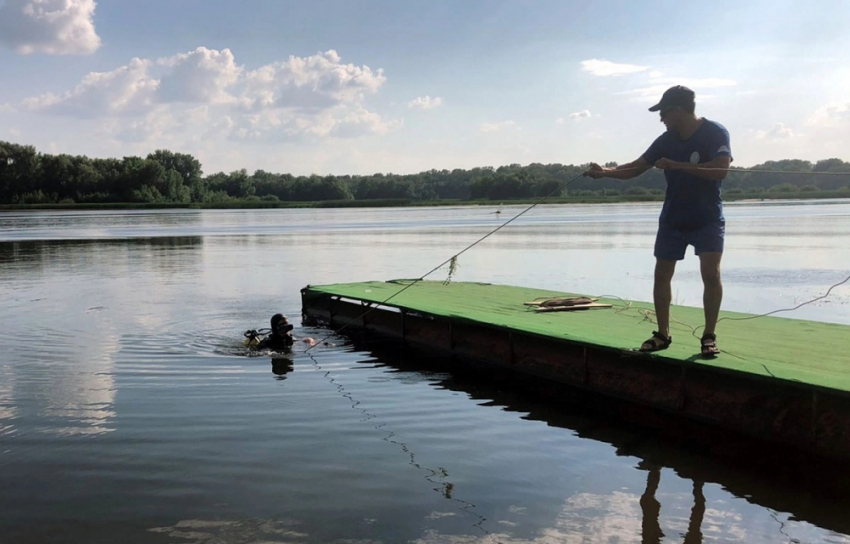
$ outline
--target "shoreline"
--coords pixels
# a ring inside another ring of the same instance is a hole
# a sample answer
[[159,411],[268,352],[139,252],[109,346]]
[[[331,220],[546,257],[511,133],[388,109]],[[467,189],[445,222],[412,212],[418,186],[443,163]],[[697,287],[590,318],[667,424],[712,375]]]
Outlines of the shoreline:
[[[543,204],[608,204],[654,202],[663,202],[664,195],[641,195],[586,196],[518,199],[497,201],[491,200],[423,200],[397,199],[310,201],[239,200],[207,203],[80,203],[34,204],[0,204],[0,212],[17,211],[73,210],[129,210],[140,209],[144,210],[173,209],[280,209],[317,208],[390,208],[413,207],[468,206],[501,206]],[[754,193],[726,194],[723,199],[724,203],[793,201],[810,200],[840,200],[850,198],[850,190],[846,191],[820,191],[802,194],[796,193],[792,195],[786,193],[774,195]]]

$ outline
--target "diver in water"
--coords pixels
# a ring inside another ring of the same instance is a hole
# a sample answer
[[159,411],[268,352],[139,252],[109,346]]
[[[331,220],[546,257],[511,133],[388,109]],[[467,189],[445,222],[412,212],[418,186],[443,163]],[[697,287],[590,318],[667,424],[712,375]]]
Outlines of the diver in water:
[[[278,352],[285,351],[290,351],[296,339],[292,336],[292,331],[294,327],[283,314],[278,313],[271,317],[271,329],[251,330],[245,332],[245,344],[253,351],[269,350]],[[304,337],[299,340],[306,344],[311,348],[319,343],[312,337]],[[332,346],[326,341],[321,344],[327,346]],[[261,339],[262,335],[267,335],[266,337]]]
[[[296,340],[292,333],[294,326],[290,323],[285,315],[279,313],[272,316],[270,321],[271,329],[249,330],[244,333],[246,346],[253,351],[271,351],[272,372],[281,380],[286,378],[286,374],[294,369],[292,357],[292,346]],[[304,337],[299,340],[312,348],[318,343],[311,337]],[[322,342],[326,346],[331,346],[329,342]]]
[[270,323],[271,327],[271,333],[257,343],[250,345],[254,350],[272,350],[277,351],[290,349],[294,343],[294,339],[292,335],[293,326],[283,314],[278,313],[272,316]]

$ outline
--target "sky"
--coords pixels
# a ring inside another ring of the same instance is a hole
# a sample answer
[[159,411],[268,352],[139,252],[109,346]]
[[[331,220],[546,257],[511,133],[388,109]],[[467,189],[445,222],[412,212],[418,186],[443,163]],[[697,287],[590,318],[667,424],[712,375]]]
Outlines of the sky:
[[647,112],[667,87],[682,84],[696,91],[697,114],[721,123],[730,131],[735,166],[753,166],[769,160],[839,158],[850,162],[850,2],[843,0],[794,1],[542,0],[167,0],[0,0],[0,140],[33,146],[42,153],[107,157],[144,156],[160,148],[194,155],[206,174],[244,169],[301,175],[396,173],[536,163],[627,162],[638,158],[663,130],[657,113]]

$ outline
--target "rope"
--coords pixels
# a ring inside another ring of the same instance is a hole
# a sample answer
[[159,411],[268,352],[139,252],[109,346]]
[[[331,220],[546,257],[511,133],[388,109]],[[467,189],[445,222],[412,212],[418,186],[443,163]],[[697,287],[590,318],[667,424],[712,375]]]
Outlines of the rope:
[[847,278],[831,286],[824,295],[820,296],[808,301],[802,303],[792,308],[779,309],[763,314],[752,316],[736,318],[732,317],[722,317],[717,321],[726,320],[743,320],[754,319],[760,317],[765,317],[776,313],[796,310],[803,306],[823,299],[827,297],[833,289],[841,285],[850,281],[850,275]]
[[[801,303],[791,308],[785,308],[774,310],[763,314],[741,317],[730,317],[726,316],[718,319],[717,323],[724,320],[743,321],[766,317],[781,312],[785,312],[794,311],[804,306],[826,298],[828,297],[833,289],[850,281],[850,274],[845,279],[830,286],[824,294],[815,298]],[[623,306],[615,307],[615,312],[619,314],[632,309],[632,302],[623,299],[615,295],[598,295],[593,298],[611,298],[620,300]],[[695,327],[685,322],[670,318],[671,329],[673,324],[680,325],[690,330],[693,337],[697,339],[701,340],[698,331],[705,326],[702,325]],[[642,322],[647,321],[653,324],[653,316],[656,315],[656,311],[646,308],[642,308],[634,307],[643,318]],[[760,365],[771,377],[776,378],[775,374],[763,362],[757,361],[753,363]],[[743,361],[754,362],[724,350],[724,355],[730,355]]]
[[[454,261],[461,255],[511,223],[531,210],[543,202],[551,196],[561,191],[568,185],[586,174],[582,172],[554,189],[519,213],[467,246],[457,253],[447,259],[420,277],[413,280],[408,284],[382,301],[371,305],[368,310],[356,318],[353,322],[359,321],[366,317],[380,305],[385,304],[428,276],[444,266]],[[348,323],[335,331],[336,333],[348,327]],[[317,345],[330,338],[330,334],[321,340]],[[307,351],[311,350],[314,346],[310,346]]]
[[[726,316],[718,318],[717,323],[726,320],[739,321],[743,321],[761,318],[783,312],[795,311],[804,306],[827,298],[834,289],[850,281],[850,274],[847,277],[829,287],[824,294],[809,300],[803,302],[793,307],[776,309],[762,314],[740,317],[732,317]],[[669,322],[681,325],[689,329],[695,338],[700,338],[697,334],[700,329],[704,328],[704,324],[695,327],[685,322],[679,321],[671,318]],[[631,309],[631,302],[614,295],[600,295],[593,298],[611,298],[620,300],[624,305],[617,310],[618,313]],[[652,316],[656,314],[653,310],[645,308],[636,308],[646,320],[652,321]]]
[[[783,171],[759,169],[745,169],[729,168],[728,173],[761,173],[784,174],[809,175],[820,176],[845,176],[850,177],[850,172],[831,172],[799,171]],[[706,171],[721,170],[725,170],[722,168],[705,168],[699,167],[692,170],[702,170]]]
[[[850,177],[850,171],[846,172],[834,172],[804,171],[798,170],[790,171],[762,169],[750,169],[730,167],[726,168],[720,167],[703,167],[695,166],[686,169],[689,171],[702,171],[706,172],[723,171],[730,173],[740,174],[749,173],[763,173],[787,175],[835,176],[843,176]],[[638,166],[622,168],[620,167],[613,167],[609,170],[604,170],[599,173],[602,178],[606,172],[626,172],[634,170],[648,170],[655,167],[648,163],[647,166]],[[673,170],[686,170],[684,169],[670,168]]]
[[351,408],[359,412],[363,415],[361,422],[370,423],[374,429],[384,434],[381,440],[394,445],[398,447],[400,452],[408,457],[408,464],[418,470],[425,472],[424,480],[435,487],[431,488],[445,499],[459,504],[458,510],[469,514],[475,517],[476,521],[473,525],[490,539],[494,538],[494,534],[483,526],[489,520],[477,511],[477,505],[471,502],[451,496],[454,490],[454,483],[448,479],[450,474],[442,465],[434,469],[417,460],[416,454],[408,443],[396,437],[396,432],[388,428],[388,424],[380,421],[379,417],[363,406],[360,400],[356,399],[353,393],[341,383],[331,374],[331,370],[325,369],[313,355],[305,351],[306,355],[311,359],[314,366],[342,397],[346,398],[351,404]]
[[[379,306],[385,304],[419,282],[446,265],[455,262],[460,256],[531,210],[581,177],[593,177],[588,175],[588,171],[583,171],[559,186],[508,220],[464,248],[427,272],[419,278],[413,279],[410,283],[380,302],[370,304],[368,309],[351,322],[361,321]],[[720,168],[696,167],[687,169],[691,171],[726,171],[730,173],[761,173],[792,174],[850,176],[850,172],[845,173],[833,172],[780,171],[776,170]],[[729,319],[743,320],[763,317],[785,311],[792,311],[828,296],[832,289],[850,280],[850,275],[847,279],[830,287],[825,295],[803,303],[794,308],[774,310],[765,314],[743,318],[722,318],[718,320]],[[615,170],[621,172],[635,170],[648,170],[644,167],[630,167]],[[329,339],[332,335],[327,335],[314,345],[309,347],[307,351]],[[695,336],[698,329],[686,324],[681,323],[693,330]],[[337,333],[347,328],[348,323],[336,330]],[[646,310],[645,318],[649,318],[651,310]],[[603,171],[599,177],[606,177]]]

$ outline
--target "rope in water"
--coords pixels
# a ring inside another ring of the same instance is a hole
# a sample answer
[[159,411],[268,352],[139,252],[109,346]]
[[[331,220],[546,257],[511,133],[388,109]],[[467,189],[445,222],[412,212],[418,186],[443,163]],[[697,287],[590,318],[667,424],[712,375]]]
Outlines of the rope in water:
[[[719,318],[717,322],[726,320],[741,321],[749,320],[766,317],[777,313],[794,311],[802,307],[826,298],[829,296],[833,289],[850,281],[850,274],[847,277],[829,287],[824,294],[809,300],[803,302],[793,307],[776,309],[762,314],[739,317],[724,316]],[[617,307],[616,313],[620,313],[633,307],[631,301],[627,301],[616,295],[594,295],[594,297],[599,299],[603,298],[616,299],[622,301],[622,306]],[[694,337],[699,338],[696,333],[705,326],[699,326],[695,327],[687,323],[678,320],[670,319],[671,323],[675,323],[686,327],[691,330]],[[655,311],[645,308],[634,308],[638,309],[645,319],[651,320],[651,316],[655,314]]]
[[[357,322],[367,316],[379,306],[384,305],[388,302],[441,268],[448,264],[453,265],[460,256],[545,201],[553,195],[558,193],[581,177],[587,176],[587,172],[582,172],[563,183],[520,212],[470,244],[457,253],[453,255],[418,278],[411,280],[411,282],[380,302],[371,304],[369,308],[354,320],[352,322]],[[786,171],[764,170],[747,170],[697,167],[688,169],[691,171],[711,171],[726,170],[737,173],[742,172],[790,174],[830,175],[839,175],[850,176],[850,172],[846,173],[823,172]],[[848,278],[830,287],[826,294],[822,296],[803,303],[794,308],[775,310],[766,314],[744,318],[720,318],[723,319],[752,319],[765,316],[784,311],[792,311],[828,296],[832,289],[850,280],[850,275]],[[315,344],[309,347],[307,351],[329,339],[332,335],[327,335]],[[640,167],[620,168],[618,172],[645,169]],[[337,333],[347,328],[347,323],[335,331]],[[697,329],[689,325],[683,324],[693,329],[695,334]]]
[[[695,166],[686,169],[689,171],[703,171],[707,172],[720,171],[725,171],[731,174],[764,173],[787,175],[833,176],[843,176],[850,177],[850,171],[846,172],[803,171],[801,170],[785,171],[762,169],[749,169],[729,167],[730,168],[714,167],[701,167]],[[634,170],[647,170],[655,168],[651,165],[640,167],[630,167],[626,168],[612,167],[610,171],[615,171],[622,172]],[[670,170],[678,170],[675,167]],[[604,174],[605,171],[599,172]]]
[[[784,174],[804,175],[823,176],[845,176],[850,177],[850,172],[827,172],[805,171],[782,171],[759,169],[747,169],[729,168],[727,172],[736,174],[745,173],[761,173]],[[713,171],[720,170],[727,170],[723,168],[714,168],[700,167],[692,169],[695,170]]]
[[738,174],[743,173],[761,173],[784,174],[809,175],[819,176],[823,175],[830,176],[846,176],[850,177],[850,171],[846,172],[816,171],[803,171],[799,170],[793,171],[786,171],[762,169],[734,168],[735,167],[725,168],[696,167],[688,170],[697,170],[712,171],[725,170],[729,172]]
[[[829,296],[832,290],[850,281],[850,274],[847,277],[829,287],[824,294],[809,300],[803,302],[793,307],[776,309],[762,314],[739,317],[722,316],[717,321],[717,323],[725,320],[738,321],[743,321],[761,318],[782,312],[787,312],[794,311],[802,307],[826,298]],[[695,327],[687,323],[671,319],[671,323],[676,323],[691,329],[693,337],[700,338],[696,335],[700,329],[705,327],[702,325]],[[631,303],[616,296],[604,295],[607,298],[613,298],[621,300],[625,305],[620,311],[631,308]],[[648,309],[641,309],[642,313],[646,319],[650,319],[655,312]],[[595,297],[596,298],[603,298],[603,296]]]

